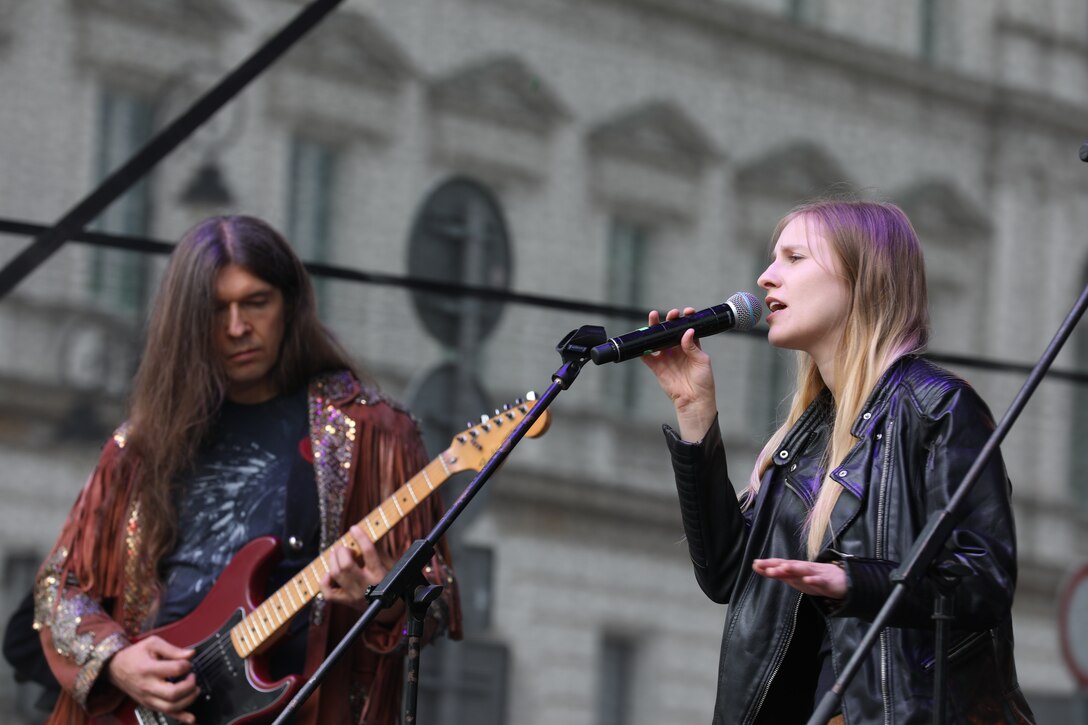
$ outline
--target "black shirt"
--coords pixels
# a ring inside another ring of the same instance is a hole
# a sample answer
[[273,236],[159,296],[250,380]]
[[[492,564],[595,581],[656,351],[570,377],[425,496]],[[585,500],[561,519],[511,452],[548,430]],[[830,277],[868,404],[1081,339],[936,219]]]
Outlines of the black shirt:
[[[225,401],[206,444],[191,469],[175,483],[174,497],[178,521],[178,539],[175,547],[160,563],[160,575],[164,584],[164,594],[156,623],[158,627],[184,617],[198,606],[238,550],[257,537],[271,535],[285,539],[289,498],[293,526],[302,518],[315,536],[307,536],[302,549],[286,549],[289,556],[278,563],[270,576],[266,593],[271,593],[317,555],[318,508],[311,458],[307,459],[309,436],[306,389],[251,406]],[[289,640],[277,646],[274,660],[280,660],[287,650],[295,650],[287,671],[301,672],[305,640],[306,614],[304,610],[291,624]],[[242,582],[237,582],[238,591],[242,592]]]

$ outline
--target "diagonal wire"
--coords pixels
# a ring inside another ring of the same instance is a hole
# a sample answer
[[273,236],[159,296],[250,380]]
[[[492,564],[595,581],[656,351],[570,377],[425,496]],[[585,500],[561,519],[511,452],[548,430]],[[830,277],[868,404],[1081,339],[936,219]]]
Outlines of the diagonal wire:
[[52,226],[37,236],[35,240],[0,271],[0,299],[8,293],[114,201],[143,177],[160,161],[266,69],[343,0],[313,0],[285,26],[152,139],[124,164],[112,173]]

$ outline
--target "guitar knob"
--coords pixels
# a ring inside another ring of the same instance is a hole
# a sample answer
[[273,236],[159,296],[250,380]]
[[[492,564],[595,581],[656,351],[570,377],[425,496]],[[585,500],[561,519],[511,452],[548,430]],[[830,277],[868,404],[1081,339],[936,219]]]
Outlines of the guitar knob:
[[303,546],[303,543],[298,537],[291,535],[288,540],[288,545],[292,550],[297,552],[302,550]]

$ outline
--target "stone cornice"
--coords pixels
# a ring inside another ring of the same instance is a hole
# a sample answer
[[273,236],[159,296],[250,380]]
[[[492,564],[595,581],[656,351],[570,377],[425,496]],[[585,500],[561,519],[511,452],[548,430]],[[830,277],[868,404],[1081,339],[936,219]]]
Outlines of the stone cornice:
[[[928,65],[911,56],[870,45],[808,25],[800,25],[784,17],[723,0],[599,0],[587,4],[586,12],[600,15],[607,10],[628,14],[640,12],[647,17],[646,24],[659,29],[652,35],[641,36],[647,44],[655,37],[663,37],[669,24],[680,25],[706,35],[709,51],[702,52],[705,58],[716,49],[728,49],[734,44],[745,44],[803,66],[835,70],[878,87],[913,93],[920,102],[937,102],[981,114],[1043,126],[1047,132],[1057,131],[1078,135],[1084,132],[1082,120],[1088,112],[1088,103],[1073,103],[1005,84],[986,77],[970,76],[949,67]],[[554,18],[553,22],[569,22],[570,9],[579,5],[538,0],[477,0],[482,3],[519,6],[523,11]],[[732,55],[749,56],[749,49],[741,48]],[[1007,20],[1004,25],[1020,29],[1021,25]],[[1071,47],[1067,38],[1053,41]]]

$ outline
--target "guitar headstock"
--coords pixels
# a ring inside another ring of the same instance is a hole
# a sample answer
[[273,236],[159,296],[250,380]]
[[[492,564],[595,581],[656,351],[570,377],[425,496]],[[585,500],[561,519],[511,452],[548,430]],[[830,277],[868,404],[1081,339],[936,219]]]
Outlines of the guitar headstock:
[[[530,391],[526,396],[526,400],[516,399],[513,404],[504,405],[501,410],[496,410],[493,416],[482,415],[480,423],[472,425],[454,437],[447,451],[451,455],[446,458],[446,465],[453,472],[468,470],[480,470],[509,436],[513,429],[517,425],[526,417],[536,404],[535,393]],[[550,412],[546,410],[535,421],[526,433],[526,437],[534,438],[543,435],[550,425]]]

